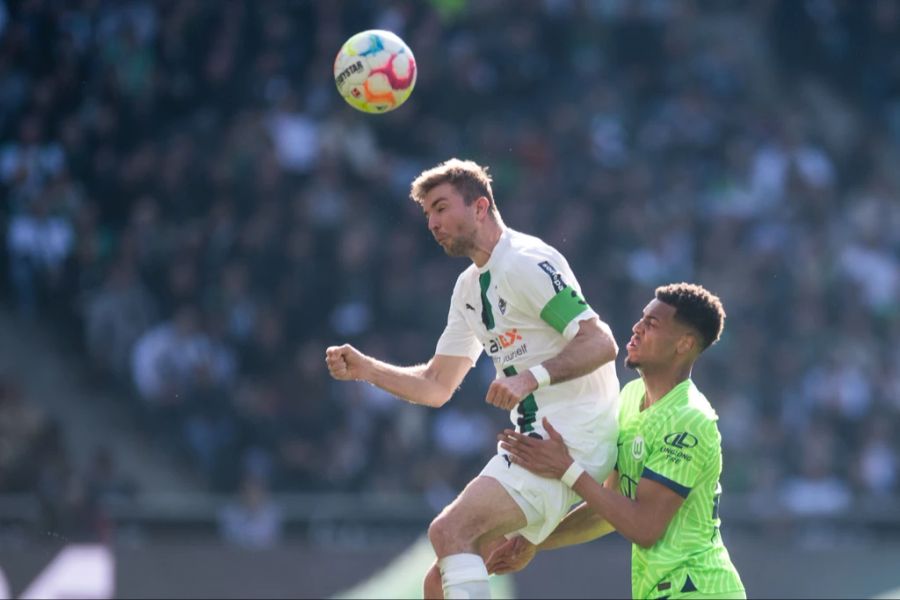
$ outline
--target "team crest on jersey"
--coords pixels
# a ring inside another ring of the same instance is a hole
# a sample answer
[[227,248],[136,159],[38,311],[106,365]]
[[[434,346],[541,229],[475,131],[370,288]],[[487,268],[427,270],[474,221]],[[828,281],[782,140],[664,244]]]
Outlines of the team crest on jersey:
[[505,315],[507,307],[507,303],[504,298],[499,298],[498,302],[498,306],[499,310],[502,315]]
[[643,459],[644,455],[644,439],[640,436],[636,436],[633,441],[631,449],[632,455],[635,460],[639,461]]

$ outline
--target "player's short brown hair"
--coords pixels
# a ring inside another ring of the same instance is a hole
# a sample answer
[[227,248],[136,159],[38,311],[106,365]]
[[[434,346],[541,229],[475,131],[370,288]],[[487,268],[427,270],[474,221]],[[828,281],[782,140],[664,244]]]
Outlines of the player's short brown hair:
[[493,196],[491,184],[492,180],[487,167],[482,167],[473,161],[452,158],[442,163],[424,171],[412,182],[410,194],[411,198],[421,205],[426,195],[434,188],[444,183],[450,183],[462,196],[466,205],[470,205],[478,198],[484,196],[489,200],[491,212],[497,212]]
[[701,352],[718,341],[724,328],[724,323],[726,315],[720,299],[700,285],[681,282],[658,287],[655,291],[656,299],[676,308],[675,319],[695,329],[700,336],[702,345]]

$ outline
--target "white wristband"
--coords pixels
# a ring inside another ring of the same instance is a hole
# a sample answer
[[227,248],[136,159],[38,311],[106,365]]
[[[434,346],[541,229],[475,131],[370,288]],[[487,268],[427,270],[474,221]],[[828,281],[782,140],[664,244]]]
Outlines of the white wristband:
[[528,369],[533,375],[537,381],[538,389],[550,385],[551,381],[550,375],[546,368],[541,364],[534,365]]
[[578,463],[573,461],[573,462],[560,479],[567,486],[571,488],[579,478],[585,471]]

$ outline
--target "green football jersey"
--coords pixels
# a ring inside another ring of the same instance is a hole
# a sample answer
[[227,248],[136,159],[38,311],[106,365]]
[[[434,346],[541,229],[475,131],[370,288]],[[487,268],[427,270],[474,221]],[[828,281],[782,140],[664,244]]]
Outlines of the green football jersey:
[[632,593],[634,598],[676,597],[680,594],[695,591],[706,594],[743,591],[743,584],[720,537],[718,508],[721,491],[719,480],[722,468],[721,438],[717,425],[717,415],[707,400],[690,379],[683,381],[645,411],[640,410],[645,391],[643,380],[639,378],[624,386],[620,394],[619,428],[617,466],[621,493],[635,500],[638,482],[643,478],[651,479],[666,486],[684,498],[684,502],[670,522],[664,534],[652,548],[645,549],[636,544],[632,546]]

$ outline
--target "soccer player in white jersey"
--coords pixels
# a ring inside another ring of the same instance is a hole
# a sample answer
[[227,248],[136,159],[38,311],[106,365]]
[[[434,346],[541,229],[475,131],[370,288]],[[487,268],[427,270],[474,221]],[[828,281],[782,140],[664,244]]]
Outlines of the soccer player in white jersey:
[[[404,367],[390,365],[362,353],[348,344],[327,348],[326,363],[333,378],[369,382],[409,402],[438,408],[448,401],[483,350],[495,363],[497,377],[487,391],[485,402],[509,411],[516,430],[532,437],[547,437],[541,421],[547,416],[565,437],[568,451],[591,476],[603,482],[615,464],[619,388],[614,363],[618,349],[610,330],[582,298],[580,287],[563,255],[537,238],[506,228],[496,207],[487,170],[473,162],[451,159],[419,175],[412,184],[411,197],[422,206],[430,232],[449,256],[468,257],[473,262],[458,278],[452,295],[446,328],[438,341],[435,354],[426,364]],[[579,498],[564,482],[534,475],[513,463],[499,450],[482,471],[432,522],[427,532],[438,560],[424,577],[425,598],[485,598],[490,596],[485,559],[514,532],[537,544],[550,534]]]

